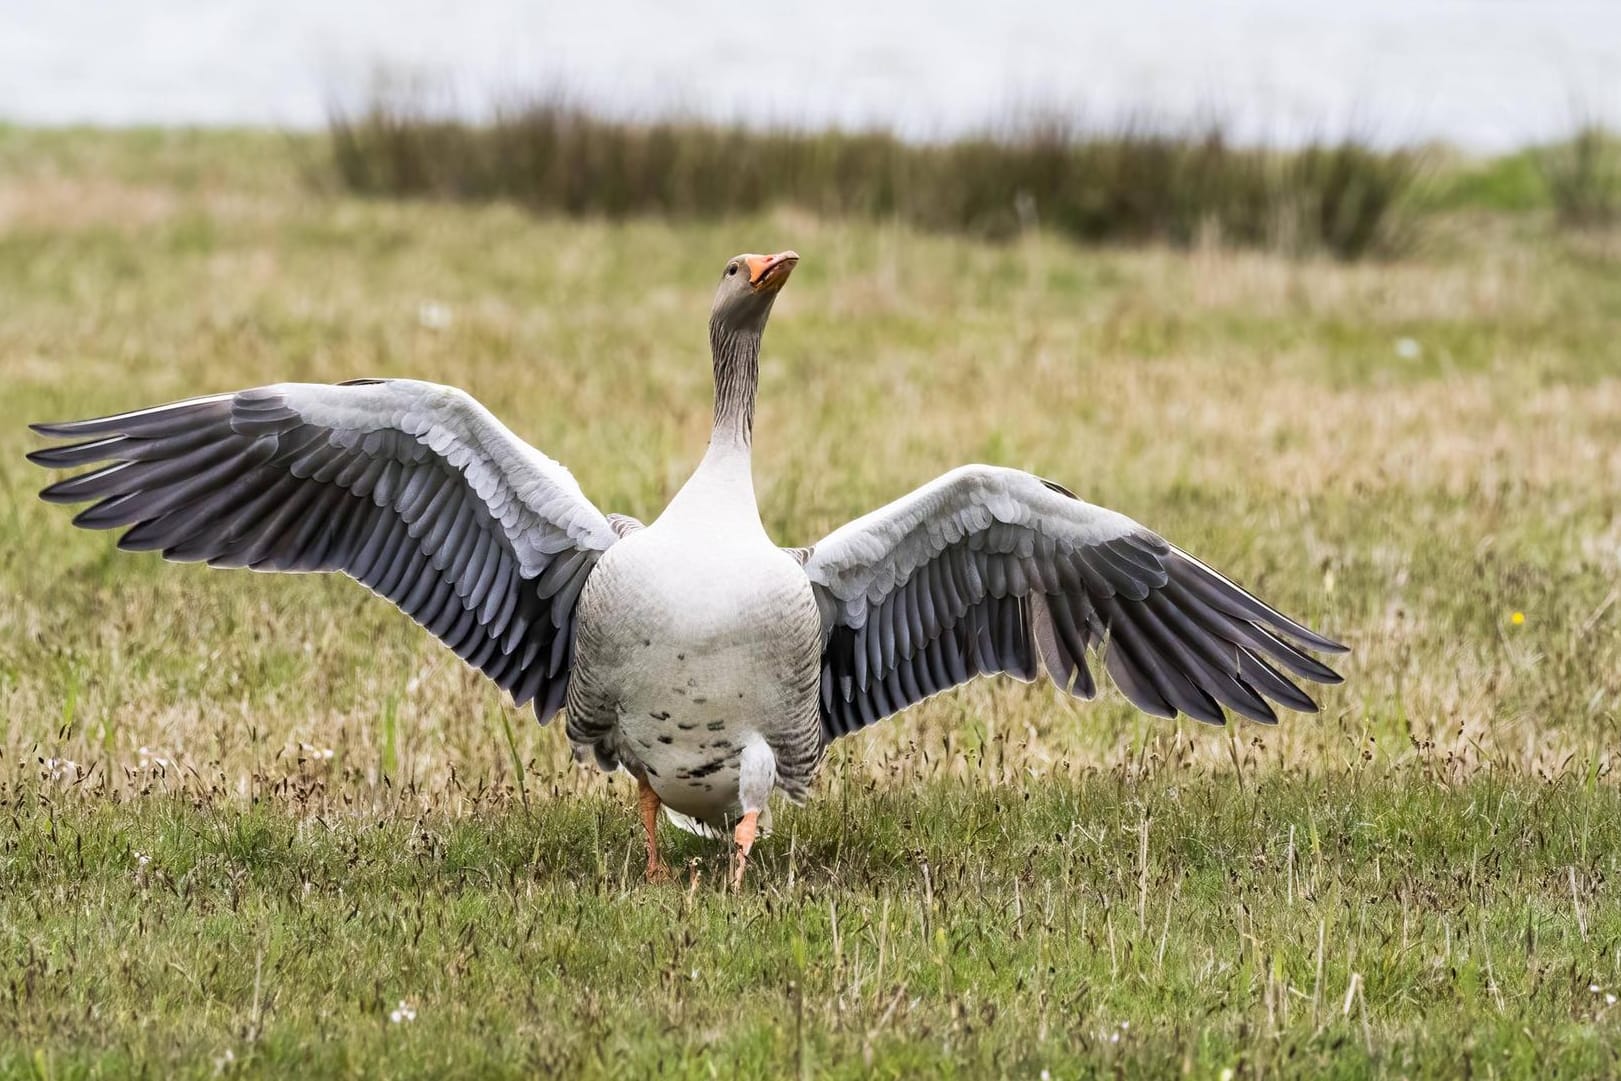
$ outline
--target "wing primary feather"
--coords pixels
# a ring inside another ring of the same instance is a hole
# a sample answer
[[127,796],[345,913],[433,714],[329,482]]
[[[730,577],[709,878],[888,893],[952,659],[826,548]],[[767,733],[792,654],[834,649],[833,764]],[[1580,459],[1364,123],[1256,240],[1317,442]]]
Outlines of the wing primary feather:
[[1238,680],[1235,673],[1230,674],[1206,660],[1202,653],[1194,649],[1191,641],[1165,626],[1150,603],[1135,604],[1128,617],[1163,664],[1179,675],[1203,697],[1224,705],[1257,722],[1269,724],[1276,723],[1276,715],[1253,690]]
[[1319,652],[1342,654],[1348,651],[1348,647],[1313,631],[1268,605],[1206,565],[1178,549],[1173,549],[1168,559],[1174,579],[1218,609],[1267,626]]
[[459,530],[464,529],[470,520],[472,509],[470,496],[464,493],[454,506],[447,507],[423,539],[422,548],[429,553],[435,568],[443,570],[454,552],[454,544]]
[[105,417],[69,422],[51,422],[30,424],[30,429],[41,435],[57,438],[72,438],[117,433],[133,436],[171,431],[180,423],[193,422],[203,418],[216,419],[229,416],[232,394],[220,394],[177,402]]
[[587,554],[582,551],[576,550],[567,554],[555,557],[540,574],[536,580],[535,585],[537,594],[544,599],[550,598],[566,587]]
[[922,565],[915,576],[919,586],[917,593],[917,599],[920,623],[923,639],[931,642],[941,634],[941,623],[935,604],[936,591],[940,588],[937,577],[936,561],[930,560]]
[[1304,713],[1317,713],[1320,709],[1315,700],[1280,674],[1265,661],[1246,650],[1239,650],[1238,668],[1240,676],[1288,708]]
[[913,654],[913,625],[916,618],[915,601],[912,595],[915,591],[915,578],[899,585],[892,595],[893,601],[891,619],[895,632],[895,663],[901,663]]
[[[117,494],[120,487],[117,483],[120,474],[140,468],[137,463],[120,461],[51,485],[40,492],[40,498],[46,502],[63,505],[76,503]],[[124,487],[124,491],[138,490],[138,486]]]
[[1121,648],[1121,643],[1111,636],[1104,645],[1103,652],[1104,666],[1120,690],[1131,703],[1148,713],[1168,719],[1174,719],[1176,711],[1160,694],[1144,674],[1136,666],[1126,649]]
[[380,593],[392,600],[399,601],[415,578],[409,577],[415,564],[422,561],[420,552],[409,539],[406,525],[402,519],[396,519],[390,529],[386,547],[387,570],[382,576],[377,588]]
[[1156,591],[1142,607],[1141,617],[1146,627],[1167,643],[1169,648],[1185,655],[1184,663],[1201,671],[1206,689],[1229,707],[1249,718],[1263,724],[1276,724],[1277,716],[1265,699],[1240,675],[1238,660],[1240,648],[1217,640],[1208,631],[1175,608],[1162,591]]
[[1161,655],[1117,597],[1111,604],[1108,618],[1112,643],[1117,650],[1127,653],[1134,669],[1150,683],[1164,702],[1198,720],[1215,725],[1225,724],[1226,719],[1219,705],[1208,693],[1191,682],[1187,675],[1168,663],[1169,659]]
[[542,705],[536,708],[536,714],[542,724],[547,723],[563,706],[567,691],[568,679],[553,679],[547,687]]
[[590,559],[576,564],[576,569],[573,575],[551,600],[552,618],[555,625],[562,627],[572,616],[577,598],[595,564],[595,559]]
[[444,476],[436,468],[419,466],[407,474],[395,508],[408,524],[416,522],[438,491]]
[[486,622],[492,621],[507,592],[514,582],[515,562],[508,558],[501,558],[489,592],[480,598],[476,598],[479,602],[480,618]]
[[865,625],[865,641],[867,648],[867,679],[862,685],[864,690],[881,683],[885,670],[884,632],[881,609],[870,614]]
[[1200,620],[1217,636],[1260,654],[1265,654],[1282,664],[1296,675],[1319,683],[1334,684],[1341,682],[1341,677],[1335,672],[1264,629],[1244,619],[1213,608],[1201,597],[1183,588],[1182,584],[1173,579],[1165,588],[1165,593],[1179,609]]
[[47,468],[72,468],[100,461],[127,461],[132,460],[120,455],[120,450],[127,450],[130,443],[126,436],[114,435],[88,442],[37,449],[24,455],[30,463]]
[[1052,681],[1068,694],[1074,682],[1076,665],[1063,645],[1043,595],[1035,592],[1030,599],[1031,625],[1037,652]]

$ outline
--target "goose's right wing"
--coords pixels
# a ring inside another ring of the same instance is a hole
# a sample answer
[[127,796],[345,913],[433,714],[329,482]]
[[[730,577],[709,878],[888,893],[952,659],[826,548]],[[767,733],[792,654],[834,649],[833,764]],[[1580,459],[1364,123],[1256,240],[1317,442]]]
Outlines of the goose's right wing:
[[46,467],[100,466],[44,489],[41,498],[58,503],[96,502],[73,520],[85,529],[128,528],[118,543],[123,550],[160,550],[167,559],[278,571],[343,571],[390,600],[483,672],[546,722],[563,704],[572,656],[574,605],[586,577],[617,534],[564,467],[517,438],[477,402],[461,390],[412,380],[361,380],[343,384],[279,384],[184,401],[104,418],[33,426],[42,435],[80,441],[33,452],[29,460]]
[[962,467],[837,530],[812,547],[803,563],[822,612],[824,637],[821,708],[824,737],[829,740],[859,730],[924,698],[984,674],[1003,672],[1028,681],[1044,666],[1053,680],[1076,697],[1091,698],[1096,688],[1085,655],[1095,651],[1126,697],[1143,710],[1169,718],[1181,711],[1207,723],[1224,723],[1224,707],[1266,724],[1277,720],[1268,698],[1295,710],[1316,711],[1315,702],[1272,666],[1317,683],[1338,683],[1339,675],[1302,651],[1345,652],[1345,647],[1292,620],[1126,516],[1091,504],[1027,472],[988,466]]

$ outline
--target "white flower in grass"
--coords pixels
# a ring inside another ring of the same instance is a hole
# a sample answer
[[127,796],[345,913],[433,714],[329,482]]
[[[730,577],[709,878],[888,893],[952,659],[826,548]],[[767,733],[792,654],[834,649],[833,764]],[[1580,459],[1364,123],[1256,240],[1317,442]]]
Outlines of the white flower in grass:
[[138,868],[143,869],[151,863],[151,856],[139,852],[135,852],[134,855]]
[[418,310],[418,324],[425,329],[436,331],[441,331],[449,329],[453,322],[453,313],[449,306],[436,301],[428,300],[421,303]]
[[398,1024],[414,1021],[417,1015],[415,1008],[406,1000],[401,1000],[396,1008],[389,1014],[391,1023]]
[[1410,337],[1403,337],[1396,340],[1395,345],[1395,352],[1398,357],[1405,360],[1416,360],[1422,356],[1423,348],[1420,342]]
[[48,779],[55,781],[66,779],[72,780],[77,779],[80,767],[75,761],[67,759],[47,758],[42,761],[42,766]]

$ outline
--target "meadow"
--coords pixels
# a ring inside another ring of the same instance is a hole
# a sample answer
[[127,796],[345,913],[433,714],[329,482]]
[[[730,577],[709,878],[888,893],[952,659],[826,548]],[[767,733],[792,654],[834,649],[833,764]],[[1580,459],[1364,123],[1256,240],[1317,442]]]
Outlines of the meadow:
[[[324,143],[270,134],[0,130],[0,1077],[827,1076],[1560,1077],[1621,1072],[1621,794],[1613,772],[1621,749],[1621,238],[1611,228],[1560,229],[1552,205],[1505,196],[1523,163],[1457,166],[1399,254],[1354,262],[1217,243],[1084,247],[1037,227],[1004,242],[775,206],[717,221],[549,217],[515,204],[360,197],[319,183]],[[652,518],[698,460],[711,416],[704,315],[728,255],[793,246],[804,256],[765,338],[755,469],[768,530],[798,545],[965,460],[1026,467],[1141,521],[1352,648],[1318,715],[1222,729],[1137,715],[1113,689],[1077,705],[1047,686],[980,682],[835,746],[810,804],[782,808],[740,894],[725,888],[726,849],[665,828],[676,884],[644,885],[632,784],[573,764],[559,725],[541,729],[402,615],[345,579],[227,573],[124,554],[40,501],[26,422],[85,416],[258,383],[396,375],[460,384],[573,473],[601,508]]]

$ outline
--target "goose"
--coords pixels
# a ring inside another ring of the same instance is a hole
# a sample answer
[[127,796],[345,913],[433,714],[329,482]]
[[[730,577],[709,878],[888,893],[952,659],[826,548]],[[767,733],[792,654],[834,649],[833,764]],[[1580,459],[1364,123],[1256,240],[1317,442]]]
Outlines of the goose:
[[1135,521],[1026,471],[989,465],[963,465],[803,548],[781,548],[763,529],[752,479],[751,452],[761,339],[770,313],[799,256],[742,254],[725,263],[709,318],[715,405],[709,446],[691,476],[652,524],[598,510],[565,467],[523,442],[462,389],[413,380],[364,378],[336,384],[284,383],[206,396],[96,419],[32,425],[59,443],[27,456],[48,469],[97,466],[42,490],[49,503],[92,503],[72,520],[84,529],[124,529],[117,547],[222,567],[348,574],[404,611],[546,724],[562,710],[576,755],[635,778],[650,880],[667,877],[654,833],[661,809],[680,827],[733,841],[730,884],[740,886],[753,844],[768,828],[772,793],[803,801],[829,744],[977,676],[1003,673],[1029,683],[1043,672],[1071,697],[1095,697],[1090,652],[1128,700],[1150,714],[1224,724],[1227,710],[1266,725],[1278,721],[1271,703],[1308,713],[1319,707],[1290,677],[1331,685],[1342,677],[1307,652],[1336,654],[1347,648],[1288,617]]

